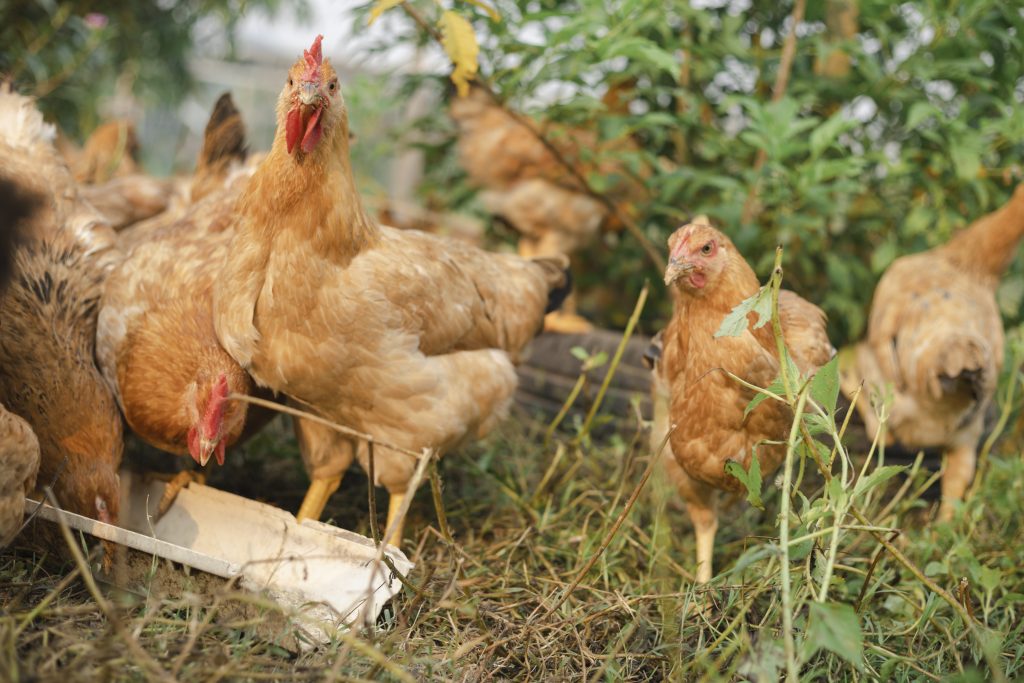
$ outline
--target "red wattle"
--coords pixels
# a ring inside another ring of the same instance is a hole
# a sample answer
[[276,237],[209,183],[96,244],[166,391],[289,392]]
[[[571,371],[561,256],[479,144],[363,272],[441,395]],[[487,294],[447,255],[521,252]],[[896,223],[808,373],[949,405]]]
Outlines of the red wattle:
[[304,153],[310,153],[319,141],[322,133],[320,122],[322,108],[317,108],[310,117],[302,143],[302,149]]
[[215,454],[216,460],[218,465],[223,466],[225,461],[226,445],[222,439],[217,445],[215,449]]
[[290,155],[302,132],[300,107],[296,106],[288,112],[286,123],[286,134],[287,150]]

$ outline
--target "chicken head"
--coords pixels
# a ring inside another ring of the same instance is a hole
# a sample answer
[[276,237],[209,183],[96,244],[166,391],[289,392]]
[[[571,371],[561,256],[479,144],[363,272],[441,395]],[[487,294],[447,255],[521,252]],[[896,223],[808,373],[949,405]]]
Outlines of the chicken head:
[[729,253],[734,250],[732,243],[724,234],[708,225],[697,223],[690,223],[676,230],[669,238],[669,263],[665,273],[665,282],[667,286],[675,285],[694,294],[700,294],[710,289],[717,283],[730,260]]
[[[232,428],[244,421],[244,411],[232,410],[227,414],[229,408],[227,398],[229,391],[228,376],[222,372],[207,390],[194,389],[193,425],[188,432],[188,444],[190,454],[197,463],[204,467],[214,453],[219,465],[223,465],[225,460],[226,442],[225,438]],[[205,394],[205,406],[200,405]]]
[[321,46],[323,35],[318,35],[310,47],[289,71],[287,83],[279,98],[278,105],[279,123],[283,118],[288,153],[300,155],[311,154],[325,137],[330,138],[342,123],[342,134],[347,135],[347,114],[337,75],[329,60],[324,61]]

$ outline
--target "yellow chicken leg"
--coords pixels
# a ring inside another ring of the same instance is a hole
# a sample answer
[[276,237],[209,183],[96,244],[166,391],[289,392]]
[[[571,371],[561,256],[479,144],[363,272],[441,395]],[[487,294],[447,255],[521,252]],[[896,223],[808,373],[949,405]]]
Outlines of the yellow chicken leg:
[[330,496],[339,488],[342,477],[340,476],[315,478],[311,482],[297,515],[297,519],[300,523],[305,519],[319,520]]
[[167,483],[158,506],[157,515],[157,519],[162,518],[173,504],[181,491],[193,482],[200,484],[206,484],[206,476],[202,471],[183,470],[172,477]]
[[941,522],[948,522],[952,520],[956,504],[964,499],[964,495],[973,478],[975,472],[977,455],[973,445],[957,445],[947,451],[945,470],[941,482],[941,502],[937,518]]
[[[390,493],[387,520],[385,530],[385,538],[389,544],[399,548],[402,540],[405,518],[398,519],[399,512],[407,493]],[[394,531],[388,536],[388,531],[397,520]]]

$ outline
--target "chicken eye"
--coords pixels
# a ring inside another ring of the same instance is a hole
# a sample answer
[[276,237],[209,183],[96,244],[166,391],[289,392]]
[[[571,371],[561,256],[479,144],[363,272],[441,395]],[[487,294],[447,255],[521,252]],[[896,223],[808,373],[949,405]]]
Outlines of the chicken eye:
[[712,243],[708,242],[702,247],[701,252],[704,255],[710,255],[712,251]]
[[288,83],[288,84],[290,87],[293,86],[293,79],[290,77],[289,76]]
[[332,93],[335,91],[337,87],[337,83],[333,81],[329,83],[329,89]]

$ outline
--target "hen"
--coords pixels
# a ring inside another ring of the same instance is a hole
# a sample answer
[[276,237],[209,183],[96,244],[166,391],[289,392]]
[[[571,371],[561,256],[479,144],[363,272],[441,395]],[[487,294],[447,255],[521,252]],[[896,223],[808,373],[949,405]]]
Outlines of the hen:
[[[841,384],[845,394],[851,395],[862,382],[876,399],[892,392],[892,401],[886,426],[886,438],[913,448],[941,447],[946,455],[939,519],[948,521],[974,475],[977,444],[983,432],[985,413],[993,398],[1004,357],[1004,333],[995,294],[1000,278],[1011,262],[1024,231],[1024,186],[1018,187],[1008,204],[974,222],[944,245],[895,260],[884,273],[874,293],[866,339],[842,355]],[[870,435],[879,429],[879,417],[869,401],[859,400],[858,408]]]
[[[277,106],[278,125],[273,145],[239,200],[236,233],[214,290],[214,320],[221,344],[261,384],[315,409],[323,416],[408,450],[449,449],[467,438],[483,434],[506,412],[517,381],[512,362],[541,327],[545,312],[567,285],[564,261],[488,253],[458,241],[376,225],[367,217],[356,189],[350,161],[347,111],[333,66],[322,59],[320,35],[289,72]],[[355,455],[366,465],[366,451],[335,436],[333,446],[306,455],[314,479],[299,516],[317,518]],[[375,482],[391,492],[388,523],[393,539],[402,537],[395,519],[416,463],[415,458],[378,445],[375,449]]]
[[251,433],[273,415],[257,408],[248,422],[248,403],[226,400],[230,393],[249,394],[254,390],[252,379],[221,347],[214,333],[211,304],[213,282],[229,249],[234,204],[246,178],[242,173],[224,188],[231,163],[244,153],[244,125],[228,94],[219,98],[209,122],[194,184],[204,197],[181,216],[135,226],[120,235],[122,246],[131,245],[121,263],[107,279],[99,311],[97,331],[97,358],[131,429],[144,440],[162,450],[181,455],[189,454],[203,467],[213,455],[223,465],[226,449],[238,440],[247,424]]
[[[604,204],[591,196],[577,179],[569,174],[553,152],[538,137],[538,133],[545,135],[562,156],[579,166],[583,176],[596,172],[615,180],[608,194],[620,210],[629,215],[635,213],[633,205],[648,195],[643,182],[649,170],[633,171],[615,155],[636,150],[636,143],[628,137],[602,143],[593,131],[567,128],[531,120],[519,121],[482,88],[473,86],[468,96],[454,98],[449,113],[457,124],[459,158],[472,183],[483,189],[479,197],[486,209],[520,233],[519,250],[522,256],[570,255],[591,242],[601,229],[618,230],[622,227]],[[550,317],[547,328],[557,331],[572,332],[587,331],[590,325],[568,310]],[[614,89],[609,94],[618,97],[619,91]]]
[[13,281],[0,299],[0,401],[9,410],[28,421],[37,436],[41,452],[39,484],[53,485],[58,501],[71,511],[106,521],[117,521],[119,494],[117,471],[123,447],[121,419],[111,394],[95,365],[96,312],[104,278],[119,258],[113,231],[78,194],[76,184],[52,146],[54,133],[28,98],[0,91],[0,158],[2,175],[44,200],[25,225],[25,242],[16,250]]
[[[738,492],[742,484],[724,469],[731,460],[748,469],[754,452],[765,475],[777,468],[784,455],[784,447],[765,441],[784,441],[793,419],[788,407],[776,401],[763,401],[746,416],[745,411],[754,393],[726,375],[726,371],[754,385],[767,387],[779,373],[778,351],[770,326],[748,329],[736,337],[715,337],[726,314],[760,289],[756,275],[726,235],[710,226],[691,223],[677,230],[669,239],[670,256],[664,282],[674,290],[675,311],[663,334],[663,348],[654,389],[669,396],[668,418],[674,426],[668,441],[675,461],[667,469],[684,500],[695,528],[697,552],[697,581],[703,583],[711,579],[714,538],[717,530],[718,491]],[[825,315],[820,309],[789,291],[780,292],[779,311],[785,342],[801,372],[809,375],[830,359],[834,352],[825,332]],[[663,430],[653,438],[659,443],[664,437]],[[668,429],[665,419],[657,426],[660,430]]]
[[[0,472],[4,473],[0,479],[0,548],[6,546],[18,532],[22,524],[25,498],[34,488],[40,460],[38,440],[27,422],[0,406]],[[0,179],[0,295],[6,290],[11,278],[14,252],[20,245],[23,231],[22,225],[39,207],[39,197],[25,194],[14,182]]]

